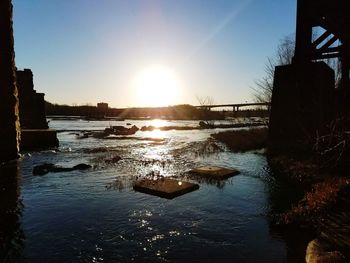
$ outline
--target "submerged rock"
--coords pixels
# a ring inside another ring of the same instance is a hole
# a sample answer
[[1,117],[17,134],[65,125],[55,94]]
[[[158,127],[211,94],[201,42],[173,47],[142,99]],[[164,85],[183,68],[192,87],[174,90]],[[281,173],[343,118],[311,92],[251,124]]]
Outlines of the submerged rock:
[[109,136],[128,135],[134,135],[139,129],[137,126],[133,125],[133,126],[129,128],[122,126],[111,126],[107,128],[105,128],[105,130],[101,132],[95,132],[91,135],[95,138],[105,139],[109,137]]
[[112,126],[108,128],[106,128],[104,132],[109,135],[132,135],[136,133],[139,129],[137,126],[133,125],[132,127],[128,128],[127,128],[123,126]]
[[86,164],[83,163],[76,165],[71,168],[67,168],[69,169],[78,170],[86,170],[91,168],[93,166]]
[[88,137],[92,134],[91,133],[85,132],[84,133],[78,134],[76,134],[76,138],[79,139],[83,139],[90,138]]
[[53,169],[54,165],[55,164],[49,163],[44,163],[46,164],[39,165],[34,167],[33,170],[33,175],[44,175],[51,171]]
[[110,149],[107,147],[96,147],[98,148],[94,148],[90,149],[91,148],[85,149],[82,151],[85,153],[92,154],[97,153],[101,153],[108,152]]
[[50,172],[55,172],[53,173],[70,171],[79,170],[86,170],[91,168],[93,166],[86,164],[82,163],[74,166],[72,167],[64,167],[58,166],[54,164],[50,163],[44,163],[44,164],[36,166],[33,169],[33,175],[40,175],[38,176],[44,175]]
[[201,127],[203,129],[213,128],[214,126],[214,125],[208,122],[202,121],[199,122],[199,127]]
[[111,157],[113,158],[107,159],[106,158],[105,163],[115,163],[119,162],[122,158],[120,156],[116,155],[116,156]]

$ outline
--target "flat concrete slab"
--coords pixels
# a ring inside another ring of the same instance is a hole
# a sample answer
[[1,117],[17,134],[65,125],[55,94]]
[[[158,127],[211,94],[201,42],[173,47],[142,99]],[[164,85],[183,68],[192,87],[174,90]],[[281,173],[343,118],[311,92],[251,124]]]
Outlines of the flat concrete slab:
[[135,183],[133,187],[135,191],[137,191],[157,196],[169,199],[173,199],[174,198],[199,189],[199,185],[187,182],[166,178],[162,178],[157,180],[144,179],[139,181]]
[[226,179],[233,176],[240,173],[239,172],[239,171],[235,169],[231,168],[231,169],[221,167],[213,166],[204,166],[200,167],[190,170],[190,173],[200,176],[208,178],[217,179],[219,180]]
[[21,141],[20,146],[21,150],[45,149],[49,148],[58,147],[59,143],[57,137],[57,133],[55,130],[49,129],[22,129],[21,132]]

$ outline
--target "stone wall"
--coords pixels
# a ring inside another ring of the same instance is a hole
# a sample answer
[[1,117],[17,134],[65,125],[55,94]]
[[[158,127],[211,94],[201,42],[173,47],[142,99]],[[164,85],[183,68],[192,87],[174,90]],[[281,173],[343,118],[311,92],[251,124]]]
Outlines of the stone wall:
[[14,50],[14,45],[12,21],[12,7],[11,0],[1,0],[0,3],[0,162],[14,159],[18,157],[20,134],[20,126],[18,114],[18,104],[15,69]]

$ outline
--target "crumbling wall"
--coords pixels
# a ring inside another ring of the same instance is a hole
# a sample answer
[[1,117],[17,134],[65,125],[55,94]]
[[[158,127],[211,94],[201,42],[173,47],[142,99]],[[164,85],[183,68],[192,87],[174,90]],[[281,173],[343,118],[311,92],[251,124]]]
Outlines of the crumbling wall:
[[19,101],[19,114],[21,122],[21,129],[47,129],[48,127],[46,119],[45,108],[44,93],[37,93],[34,89],[33,74],[30,69],[26,69],[22,70],[17,70],[16,73],[17,84]]

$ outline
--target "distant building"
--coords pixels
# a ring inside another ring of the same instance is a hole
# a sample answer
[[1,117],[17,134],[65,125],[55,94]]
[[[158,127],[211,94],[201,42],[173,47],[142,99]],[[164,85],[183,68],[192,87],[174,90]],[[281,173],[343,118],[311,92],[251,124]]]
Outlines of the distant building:
[[108,103],[106,103],[100,102],[102,103],[97,103],[97,108],[100,110],[108,110]]
[[29,69],[22,70],[16,70],[16,79],[18,91],[19,105],[19,112],[20,118],[21,128],[30,129],[47,129],[48,125],[46,119],[45,108],[44,93],[38,93],[34,90],[33,77],[33,72]]
[[108,110],[109,106],[108,108],[108,103],[106,103],[100,102],[102,103],[97,103],[97,109],[98,115],[105,116],[107,115]]

